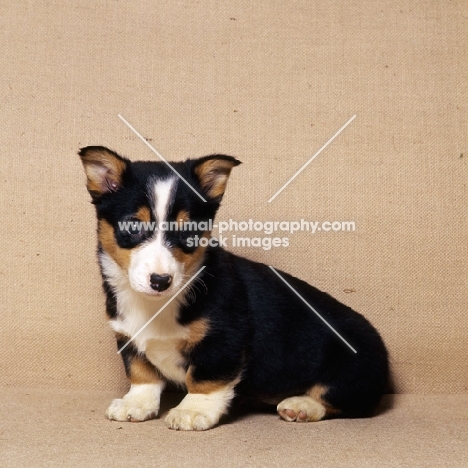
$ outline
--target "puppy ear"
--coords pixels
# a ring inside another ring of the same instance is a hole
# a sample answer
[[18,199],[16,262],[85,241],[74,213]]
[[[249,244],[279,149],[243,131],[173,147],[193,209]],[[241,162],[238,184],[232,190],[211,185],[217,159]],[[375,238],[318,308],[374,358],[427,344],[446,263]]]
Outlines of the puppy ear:
[[195,161],[194,169],[194,173],[198,180],[205,194],[213,201],[219,203],[223,197],[228,179],[232,168],[242,163],[233,157],[225,155],[216,154],[214,155],[206,156]]
[[81,149],[78,153],[82,161],[87,178],[87,188],[94,201],[98,200],[103,194],[116,191],[121,188],[123,181],[123,174],[127,169],[130,161],[120,156],[116,153],[104,147],[98,146],[90,146]]

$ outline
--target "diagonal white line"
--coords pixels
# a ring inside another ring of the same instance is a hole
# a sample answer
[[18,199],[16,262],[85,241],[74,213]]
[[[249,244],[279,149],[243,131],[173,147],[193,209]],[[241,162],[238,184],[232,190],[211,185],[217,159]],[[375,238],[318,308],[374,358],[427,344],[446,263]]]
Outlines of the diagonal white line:
[[333,331],[354,353],[357,353],[357,350],[351,346],[352,345],[348,342],[319,314],[316,309],[312,306],[293,288],[278,272],[274,267],[270,266],[269,267],[296,295],[310,309]]
[[158,315],[177,297],[178,297],[181,292],[194,280],[205,267],[206,266],[202,266],[178,292],[162,307],[134,334],[129,341],[126,342],[124,346],[122,346],[118,351],[118,355],[139,335]]
[[327,142],[294,174],[268,201],[268,203],[272,202],[299,174],[327,147],[356,117],[355,115],[349,119]]
[[186,180],[167,160],[147,141],[128,121],[120,114],[118,114],[118,117],[142,140],[144,144],[160,158],[179,178],[204,202],[206,202],[206,199]]

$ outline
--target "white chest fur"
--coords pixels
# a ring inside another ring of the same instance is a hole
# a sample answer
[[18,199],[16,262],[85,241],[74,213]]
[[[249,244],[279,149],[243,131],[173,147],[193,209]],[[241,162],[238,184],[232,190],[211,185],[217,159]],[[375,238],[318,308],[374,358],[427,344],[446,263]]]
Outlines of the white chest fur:
[[[132,289],[129,283],[123,277],[117,278],[113,275],[113,284],[117,302],[118,317],[110,322],[111,328],[116,332],[132,338],[132,342],[139,352],[145,353],[148,360],[168,379],[181,384],[185,384],[184,358],[179,350],[180,343],[188,337],[189,331],[187,327],[182,326],[177,322],[176,318],[180,302],[176,299],[168,304],[169,299],[156,300],[152,298],[148,298]],[[106,266],[109,273],[109,262]]]
[[110,322],[113,329],[117,332],[133,338],[132,342],[140,352],[144,353],[149,361],[167,378],[179,383],[185,383],[184,359],[178,348],[181,341],[187,338],[188,330],[176,322],[176,316],[179,305],[176,301],[170,302],[153,320],[153,316],[166,304],[159,301],[148,301],[139,297],[138,293],[129,293],[135,296],[129,304],[127,296],[124,301],[121,293],[117,294],[117,300],[119,315],[117,319]]

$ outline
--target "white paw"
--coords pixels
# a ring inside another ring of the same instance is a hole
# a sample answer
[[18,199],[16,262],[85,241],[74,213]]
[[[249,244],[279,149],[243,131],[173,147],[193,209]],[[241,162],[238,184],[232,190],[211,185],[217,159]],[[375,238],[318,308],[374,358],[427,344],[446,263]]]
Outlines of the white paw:
[[165,420],[166,425],[171,429],[182,430],[195,430],[199,431],[209,429],[213,427],[218,423],[221,416],[226,413],[230,402],[234,395],[233,387],[227,387],[220,390],[207,394],[187,394],[178,406],[170,411]]
[[133,385],[128,393],[121,399],[114,399],[111,403],[106,412],[107,418],[111,420],[138,422],[154,418],[158,415],[160,403],[160,385],[156,384],[141,384],[139,385]]
[[277,409],[278,414],[285,420],[289,422],[295,421],[298,422],[319,421],[326,415],[326,408],[320,403],[309,396],[305,395],[303,396],[292,397],[284,400],[278,404]]
[[170,429],[191,431],[189,430],[195,430],[200,431],[209,429],[217,423],[217,419],[213,421],[208,414],[204,414],[196,410],[182,409],[175,408],[170,411],[165,419],[165,423]]

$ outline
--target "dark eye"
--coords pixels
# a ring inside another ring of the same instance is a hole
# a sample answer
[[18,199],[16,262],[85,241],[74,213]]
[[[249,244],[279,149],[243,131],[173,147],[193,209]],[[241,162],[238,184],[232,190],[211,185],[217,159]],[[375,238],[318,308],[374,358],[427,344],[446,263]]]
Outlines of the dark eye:
[[127,233],[132,236],[141,235],[142,230],[141,223],[137,221],[133,221],[131,222],[130,222],[126,230]]
[[142,221],[135,218],[129,218],[131,219],[124,220],[118,223],[117,238],[120,245],[125,248],[130,248],[135,246],[143,241],[147,237],[148,233]]
[[195,234],[191,231],[186,230],[184,231],[179,231],[178,234],[178,238],[180,242],[186,242],[187,240],[188,239],[194,235]]
[[187,245],[188,240],[194,237],[194,232],[192,231],[185,230],[183,231],[179,231],[178,234],[178,240],[181,245]]
[[188,253],[192,252],[196,249],[197,245],[196,240],[197,232],[190,230],[181,230],[177,232],[177,233],[174,245],[180,248],[184,251]]

